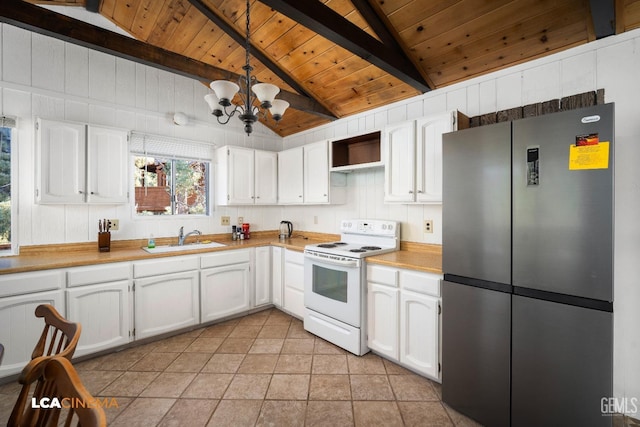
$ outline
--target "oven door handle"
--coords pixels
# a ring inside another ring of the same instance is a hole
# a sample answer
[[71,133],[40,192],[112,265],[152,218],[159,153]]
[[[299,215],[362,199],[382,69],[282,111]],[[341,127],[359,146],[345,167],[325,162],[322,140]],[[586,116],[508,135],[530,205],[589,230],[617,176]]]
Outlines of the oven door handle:
[[329,255],[319,254],[311,252],[305,252],[305,257],[318,262],[326,264],[347,267],[360,267],[360,260],[356,259],[347,259],[335,257]]

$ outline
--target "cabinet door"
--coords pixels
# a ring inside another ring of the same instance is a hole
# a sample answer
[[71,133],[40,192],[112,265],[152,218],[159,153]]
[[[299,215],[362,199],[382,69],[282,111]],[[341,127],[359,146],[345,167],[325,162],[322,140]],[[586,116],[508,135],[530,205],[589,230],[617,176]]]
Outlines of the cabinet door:
[[415,123],[412,121],[396,125],[387,127],[383,134],[386,145],[385,174],[385,191],[384,202],[411,202],[415,200]]
[[442,136],[443,134],[454,130],[454,113],[448,113],[441,115],[417,120],[416,124],[417,134],[416,161],[416,201],[426,203],[442,203]]
[[438,379],[439,371],[438,366],[439,344],[438,299],[412,292],[403,290],[400,295],[400,362],[424,374]]
[[303,147],[299,147],[291,149],[285,150],[278,153],[278,202],[281,204],[299,204],[303,203]]
[[272,301],[275,306],[279,307],[283,307],[283,249],[279,247],[272,247],[272,271],[271,269],[272,276],[271,280],[272,284]]
[[134,305],[135,327],[135,338],[140,339],[176,330],[199,323],[198,287],[198,271],[187,272],[148,277],[135,280],[135,301]]
[[276,204],[278,191],[278,157],[276,152],[271,152],[255,150],[255,204]]
[[130,319],[129,292],[130,284],[128,280],[109,283],[77,287],[66,290],[68,319],[82,324],[82,333],[75,354],[77,356],[94,353],[124,344],[129,343]]
[[201,280],[201,323],[207,322],[237,313],[250,310],[250,272],[249,263],[244,263],[207,269],[200,272]]
[[43,319],[35,317],[35,308],[41,304],[52,304],[62,316],[66,316],[63,294],[61,290],[9,297],[0,298],[0,343],[4,345],[5,351],[0,368],[0,378],[20,372],[31,358],[32,353],[44,327]]
[[304,204],[329,203],[329,172],[328,145],[328,141],[321,141],[316,143],[310,144],[304,146]]
[[66,123],[40,119],[37,123],[37,161],[36,198],[39,203],[83,203],[85,199],[86,132],[84,124]]
[[254,204],[254,150],[237,147],[228,147],[228,198],[229,204]]
[[270,303],[271,301],[271,248],[268,246],[264,247],[259,247],[255,248],[255,261],[254,296],[254,305],[258,306]]
[[87,155],[87,201],[91,203],[126,203],[128,198],[129,169],[128,164],[128,135],[126,131],[96,126],[88,126]]
[[285,250],[283,290],[284,305],[284,309],[290,313],[300,318],[304,318],[304,255],[300,252]]
[[390,287],[369,282],[367,299],[368,299],[367,313],[368,319],[368,347],[396,361],[399,361],[398,334],[398,301],[399,289]]

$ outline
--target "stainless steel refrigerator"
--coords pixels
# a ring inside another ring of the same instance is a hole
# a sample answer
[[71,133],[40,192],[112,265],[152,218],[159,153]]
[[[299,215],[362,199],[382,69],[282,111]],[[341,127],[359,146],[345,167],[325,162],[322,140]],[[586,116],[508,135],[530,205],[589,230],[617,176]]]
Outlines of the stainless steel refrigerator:
[[601,399],[612,396],[613,322],[613,233],[614,105],[608,104],[459,131],[444,135],[443,252],[443,292],[442,385],[443,401],[455,409],[488,426],[592,425],[611,426],[611,418],[601,415]]

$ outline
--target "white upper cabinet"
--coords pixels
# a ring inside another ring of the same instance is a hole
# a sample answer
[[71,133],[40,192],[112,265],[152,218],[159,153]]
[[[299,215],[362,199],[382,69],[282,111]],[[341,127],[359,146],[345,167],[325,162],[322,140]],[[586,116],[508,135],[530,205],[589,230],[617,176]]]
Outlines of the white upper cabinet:
[[36,198],[39,203],[81,203],[85,201],[86,187],[85,173],[86,169],[86,136],[85,125],[74,123],[65,123],[39,119],[37,123],[37,166],[36,170],[39,175],[37,181]]
[[304,203],[313,204],[329,203],[329,168],[328,145],[327,140],[314,143],[303,146],[304,158],[304,177],[303,181],[304,189]]
[[412,202],[416,199],[414,195],[415,189],[415,148],[416,144],[415,135],[415,122],[411,121],[386,127],[382,137],[386,139],[385,193],[384,202]]
[[335,178],[329,175],[329,147],[327,139],[302,146],[278,152],[278,184],[279,204],[315,204],[344,203],[344,187],[346,183],[346,178],[344,174],[336,174]]
[[277,153],[231,146],[225,146],[217,150],[217,195],[219,205],[277,204]]
[[278,200],[280,204],[298,204],[303,203],[303,147],[297,147],[291,149],[285,150],[278,153]]
[[255,204],[276,204],[278,197],[278,157],[276,152],[263,151],[259,150],[255,150],[254,156],[255,166]]
[[383,135],[386,141],[385,198],[385,202],[396,203],[442,203],[442,135],[457,129],[460,114],[454,111],[439,115],[422,118],[387,127]]
[[90,125],[88,129],[87,152],[87,201],[91,203],[126,203],[128,199],[128,164],[127,160],[128,146],[128,132],[122,130]]
[[59,204],[92,203],[119,204],[128,202],[127,186],[128,180],[127,155],[128,151],[127,132],[122,130],[76,123],[69,123],[38,119],[37,124],[37,157],[36,199],[38,203]]

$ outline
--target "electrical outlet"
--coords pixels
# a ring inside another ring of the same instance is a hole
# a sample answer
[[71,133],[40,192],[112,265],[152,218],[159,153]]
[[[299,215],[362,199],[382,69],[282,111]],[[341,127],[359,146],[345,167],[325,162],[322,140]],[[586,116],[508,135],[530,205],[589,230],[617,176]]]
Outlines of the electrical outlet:
[[238,224],[240,225],[244,223],[244,218],[242,217],[238,217]]
[[433,233],[433,221],[431,220],[425,220],[424,223],[424,233]]
[[109,229],[113,231],[115,231],[119,230],[119,220],[117,219],[110,219],[108,220],[109,224]]
[[228,216],[221,216],[221,224],[222,226],[226,226],[230,225],[230,217]]

